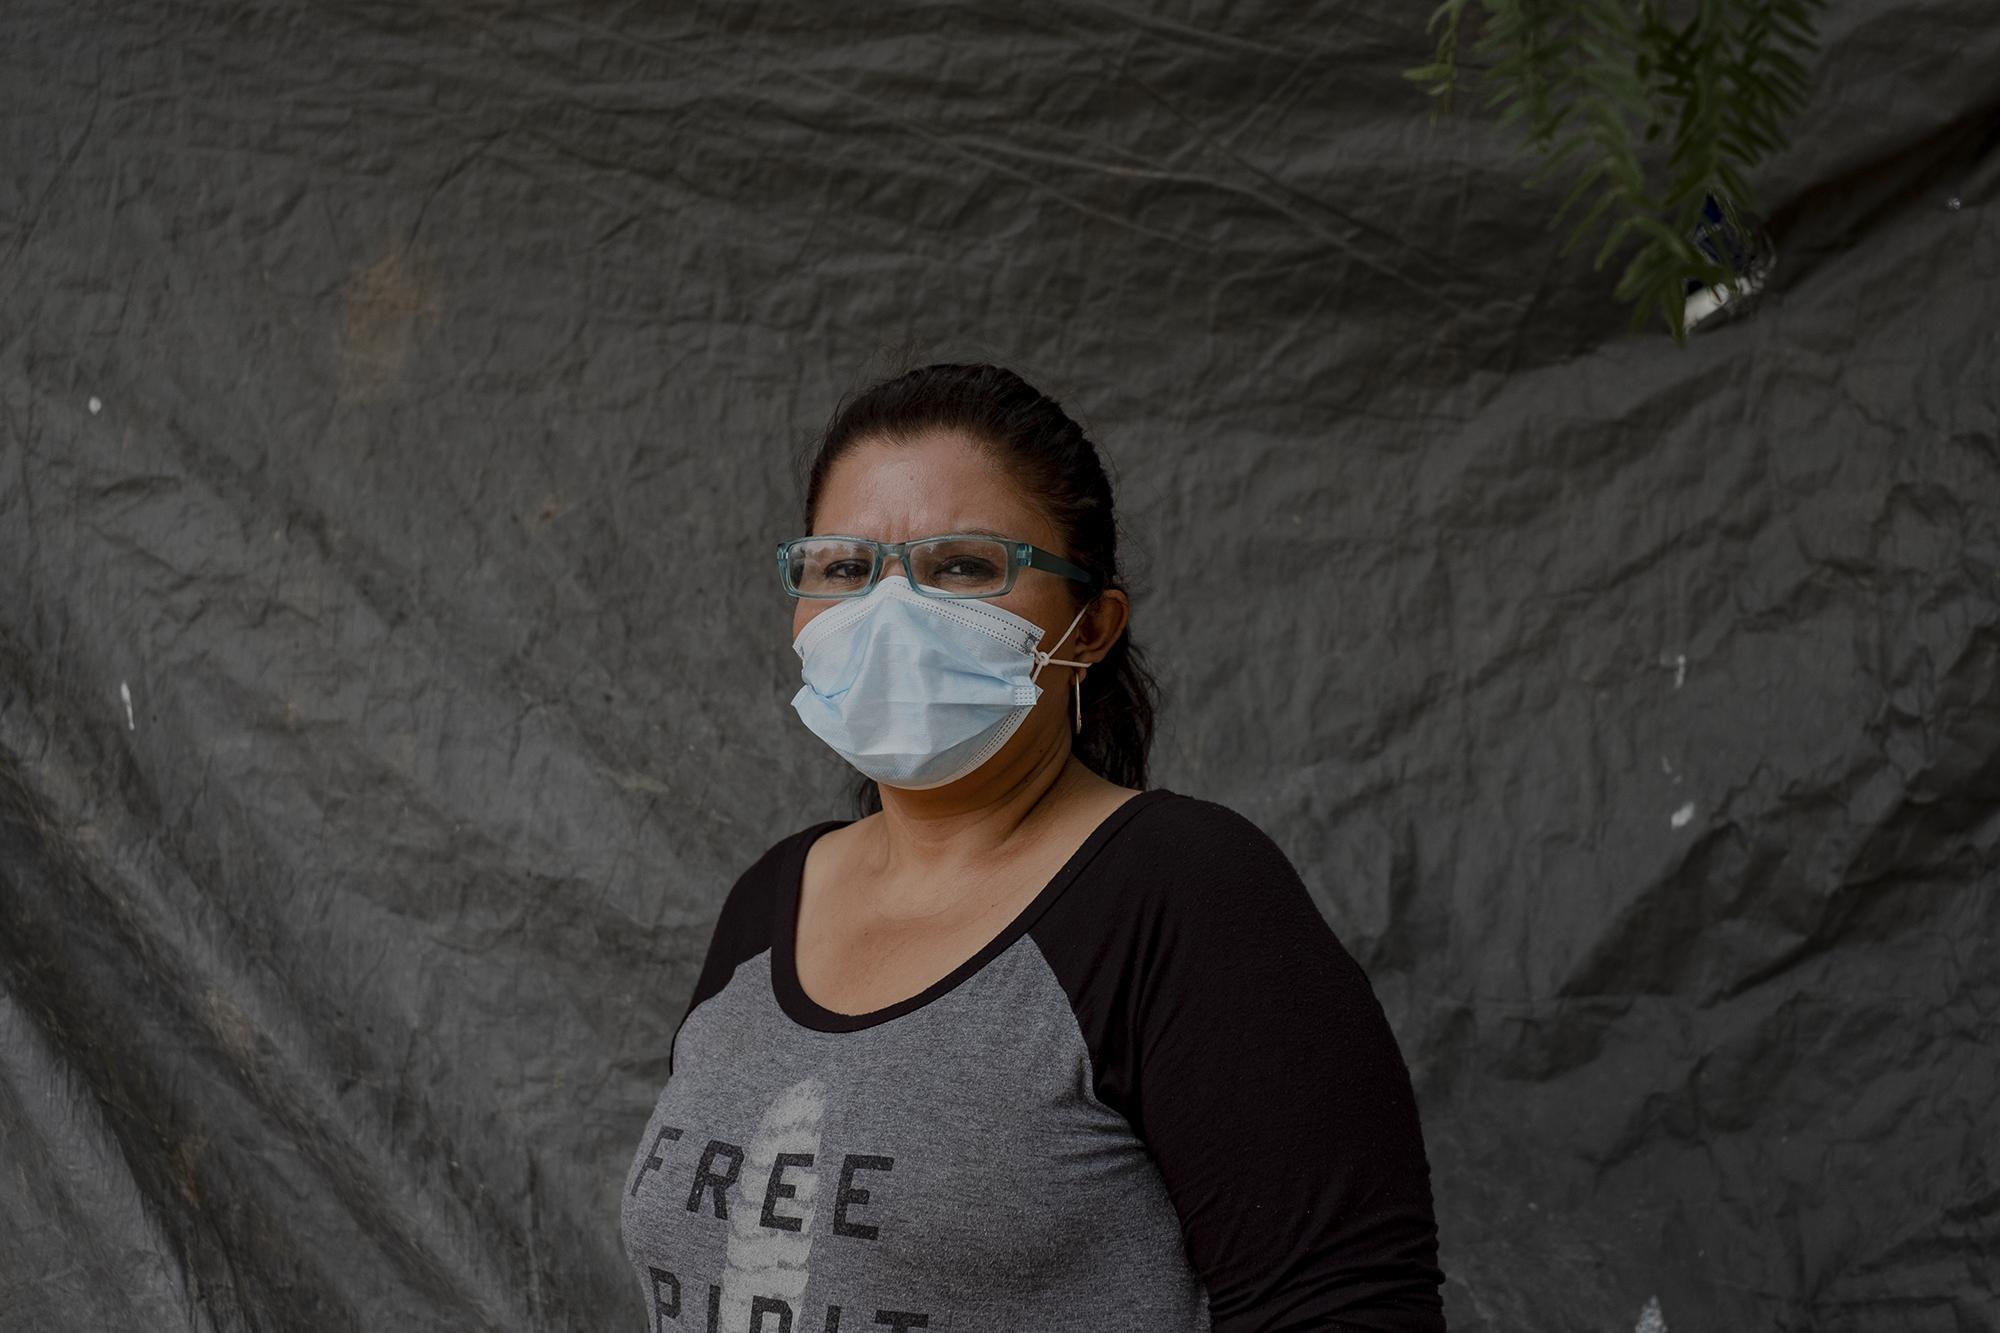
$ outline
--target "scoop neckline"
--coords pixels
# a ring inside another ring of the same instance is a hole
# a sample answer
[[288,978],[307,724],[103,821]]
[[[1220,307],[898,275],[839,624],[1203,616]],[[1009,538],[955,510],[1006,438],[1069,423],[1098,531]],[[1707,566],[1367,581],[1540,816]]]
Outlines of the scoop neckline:
[[822,1006],[805,992],[796,972],[795,938],[804,867],[811,845],[825,834],[858,821],[849,818],[823,821],[797,833],[778,880],[778,909],[773,915],[771,978],[775,997],[782,1011],[798,1024],[820,1032],[839,1033],[866,1030],[923,1008],[965,983],[1023,935],[1048,906],[1060,896],[1103,847],[1140,811],[1175,793],[1165,788],[1148,788],[1125,800],[1100,822],[1042,888],[998,933],[951,971],[913,995],[861,1014],[846,1014]]

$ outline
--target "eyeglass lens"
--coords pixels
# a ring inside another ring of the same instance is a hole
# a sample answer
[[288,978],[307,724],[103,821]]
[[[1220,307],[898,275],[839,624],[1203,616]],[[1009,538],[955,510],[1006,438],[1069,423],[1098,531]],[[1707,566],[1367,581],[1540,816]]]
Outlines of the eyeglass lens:
[[[1007,583],[1009,547],[998,540],[974,538],[945,538],[922,541],[904,552],[904,565],[914,585],[952,596],[980,596],[999,592]],[[811,596],[853,595],[865,589],[875,552],[867,545],[835,538],[813,538],[794,543],[788,550],[788,576],[793,590]]]

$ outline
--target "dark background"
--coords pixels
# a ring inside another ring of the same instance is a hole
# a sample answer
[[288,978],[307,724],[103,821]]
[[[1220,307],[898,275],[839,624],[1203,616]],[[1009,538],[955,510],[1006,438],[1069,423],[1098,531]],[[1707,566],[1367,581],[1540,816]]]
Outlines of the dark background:
[[1469,114],[1440,123],[1399,71],[1427,57],[1426,3],[883,5],[124,4],[10,0],[0,14],[0,1324],[9,1329],[634,1329],[645,1317],[617,1238],[618,1197],[723,892],[780,835],[848,809],[848,769],[786,707],[798,673],[768,551],[799,528],[798,455],[842,392],[911,359],[998,359],[1065,402],[1114,466],[1138,594],[1133,628],[1170,692],[1154,782],[1235,806],[1279,840],[1374,983],[1413,1068],[1437,1189],[1454,1330],[1996,1329],[2000,1103],[2000,332],[2000,25],[1988,0],[1835,4],[1791,147],[1754,173],[1781,257],[1761,309],[1680,349],[1658,328],[1630,334],[1587,250],[1562,257],[1511,137]]

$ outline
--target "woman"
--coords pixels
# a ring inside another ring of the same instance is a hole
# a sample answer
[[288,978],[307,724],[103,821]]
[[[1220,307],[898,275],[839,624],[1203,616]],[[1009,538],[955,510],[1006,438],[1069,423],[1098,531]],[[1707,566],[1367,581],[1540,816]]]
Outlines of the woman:
[[770,846],[730,889],[669,1056],[669,1076],[624,1184],[621,1238],[638,1277],[649,1327],[758,1333],[925,1329],[996,1333],[1443,1329],[1429,1173],[1408,1072],[1368,980],[1325,922],[1286,856],[1257,826],[1225,806],[1146,784],[1154,688],[1129,640],[1110,489],[1091,444],[1059,406],[1004,369],[934,364],[878,385],[841,406],[809,471],[805,531],[778,551],[804,683],[792,703],[804,723],[863,774],[862,818],[814,822]]

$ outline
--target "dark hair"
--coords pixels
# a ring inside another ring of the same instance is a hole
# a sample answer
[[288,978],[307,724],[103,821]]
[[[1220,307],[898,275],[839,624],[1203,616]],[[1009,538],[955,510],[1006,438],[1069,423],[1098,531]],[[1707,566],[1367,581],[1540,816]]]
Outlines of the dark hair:
[[[1011,371],[994,365],[945,363],[921,366],[848,395],[841,401],[821,437],[807,473],[804,519],[809,532],[828,472],[854,445],[871,438],[906,441],[934,428],[960,431],[998,460],[1046,513],[1062,538],[1057,552],[1100,577],[1100,585],[1132,593],[1117,564],[1118,536],[1111,487],[1093,444],[1062,407]],[[1161,690],[1130,637],[1129,628],[1083,677],[1081,692],[1082,729],[1072,737],[1072,752],[1099,775],[1123,786],[1144,790]],[[854,794],[862,816],[881,810],[879,786],[863,774]],[[1068,582],[1078,609],[1089,595],[1081,584]]]

